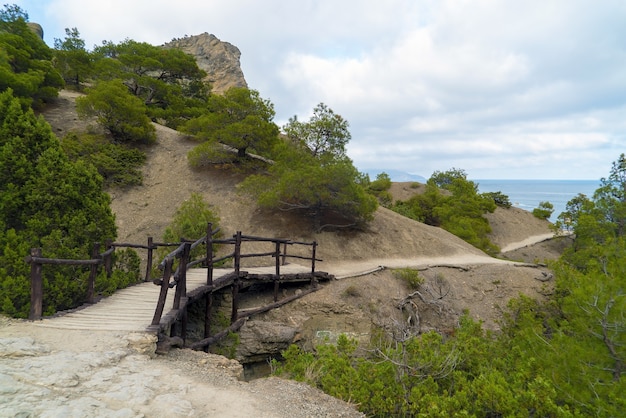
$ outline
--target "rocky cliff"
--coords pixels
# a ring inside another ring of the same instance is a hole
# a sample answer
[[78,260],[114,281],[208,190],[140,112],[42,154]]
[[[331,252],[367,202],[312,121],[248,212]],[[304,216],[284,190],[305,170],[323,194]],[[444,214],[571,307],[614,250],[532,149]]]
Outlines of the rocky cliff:
[[163,46],[167,48],[177,48],[181,49],[187,53],[195,56],[199,67],[208,73],[206,80],[212,84],[212,92],[217,93],[222,93],[232,87],[248,87],[240,66],[240,59],[241,53],[237,47],[227,42],[223,42],[213,35],[205,32],[204,34],[175,39]]

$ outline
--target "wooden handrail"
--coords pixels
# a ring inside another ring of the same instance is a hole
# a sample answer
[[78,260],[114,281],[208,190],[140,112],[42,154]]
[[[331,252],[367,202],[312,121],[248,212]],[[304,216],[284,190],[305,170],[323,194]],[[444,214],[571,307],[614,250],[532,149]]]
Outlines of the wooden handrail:
[[[162,279],[155,281],[161,289],[152,325],[158,325],[163,311],[168,288],[176,286],[175,304],[179,305],[186,292],[186,272],[188,268],[204,262],[207,266],[207,285],[213,287],[213,269],[215,264],[228,259],[233,259],[235,273],[233,287],[233,308],[231,320],[236,322],[239,285],[240,287],[241,262],[242,258],[263,257],[275,257],[276,270],[274,288],[274,299],[277,299],[280,274],[280,265],[285,264],[287,257],[311,261],[312,284],[316,287],[315,274],[315,263],[322,260],[316,257],[317,242],[303,242],[280,238],[268,238],[244,235],[239,231],[230,239],[214,239],[220,228],[212,229],[212,225],[208,224],[207,233],[202,237],[192,242],[184,239],[177,243],[156,243],[148,236],[148,244],[118,243],[107,241],[105,251],[99,254],[99,244],[95,243],[91,259],[79,260],[48,258],[43,257],[41,249],[33,248],[24,261],[31,265],[31,302],[30,319],[41,319],[43,309],[43,291],[42,268],[43,264],[90,266],[90,274],[87,289],[87,302],[93,303],[95,296],[95,280],[99,265],[104,263],[108,277],[111,273],[112,258],[116,248],[129,248],[146,249],[148,253],[145,280],[149,280],[153,251],[160,246],[176,246],[177,248],[166,255],[158,266],[163,272]],[[244,242],[265,242],[274,244],[273,251],[244,254],[241,247]],[[287,246],[302,245],[313,247],[311,256],[295,255],[287,254]],[[234,252],[220,257],[215,257],[212,244],[225,244],[234,245]],[[198,260],[190,260],[189,252],[203,244],[207,245],[206,256]],[[172,272],[175,258],[180,258],[181,262],[175,272]],[[174,281],[169,283],[173,275]]]

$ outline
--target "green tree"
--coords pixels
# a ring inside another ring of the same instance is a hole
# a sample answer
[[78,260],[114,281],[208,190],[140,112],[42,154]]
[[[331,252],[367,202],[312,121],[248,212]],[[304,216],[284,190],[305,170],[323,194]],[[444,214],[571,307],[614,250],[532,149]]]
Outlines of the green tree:
[[609,176],[601,179],[601,184],[594,194],[594,200],[597,206],[603,214],[608,222],[612,223],[615,236],[624,236],[626,233],[626,155],[622,153],[617,160],[613,162]]
[[600,187],[596,190],[592,200],[580,194],[568,202],[565,212],[559,215],[556,227],[565,228],[574,233],[574,244],[566,250],[563,258],[580,270],[587,271],[597,263],[602,264],[605,252],[604,247],[610,247],[621,238],[625,236],[626,214],[626,156],[622,153],[617,161],[613,162],[609,177],[601,179]]
[[[214,231],[218,228],[220,219],[217,214],[203,198],[199,193],[192,193],[188,200],[183,201],[177,209],[173,219],[163,234],[163,240],[166,242],[180,242],[181,239],[192,240],[196,240],[207,234],[207,227],[210,222]],[[192,257],[198,256],[204,253],[205,249],[201,247],[197,247],[192,254]],[[164,257],[167,253],[167,251],[163,251],[158,255]],[[218,233],[217,237],[222,236]],[[213,249],[217,251],[217,247]]]
[[369,181],[369,177],[368,175],[364,183],[365,183],[367,191],[371,194],[377,197],[380,204],[385,207],[390,207],[393,202],[393,197],[389,191],[392,184],[391,179],[388,174],[383,172],[384,173],[379,173],[374,181]]
[[554,205],[547,201],[543,201],[539,203],[538,207],[533,209],[532,214],[536,217],[540,219],[546,220],[550,218],[550,217],[554,211]]
[[509,196],[504,194],[500,191],[496,192],[491,192],[483,193],[484,196],[493,199],[495,204],[499,207],[505,208],[509,208],[513,205],[510,201]]
[[178,49],[168,49],[128,39],[118,44],[106,41],[100,46],[94,48],[95,66],[99,78],[109,79],[120,79],[132,95],[140,98],[146,107],[146,112],[152,120],[162,119],[168,126],[175,128],[186,121],[204,113],[210,87],[203,80],[207,73],[198,67],[194,57]]
[[66,84],[70,84],[80,91],[81,84],[87,80],[92,74],[94,70],[93,60],[91,55],[85,48],[85,44],[84,40],[80,38],[80,34],[77,28],[70,29],[66,28],[65,31],[66,35],[65,39],[61,39],[55,38],[54,43],[55,48],[54,55],[54,61],[55,67],[62,76]]
[[[248,157],[248,153],[254,153],[268,156],[277,139],[278,129],[273,120],[275,113],[273,105],[269,100],[262,99],[257,91],[238,87],[233,87],[225,92],[223,96],[213,95],[209,96],[206,112],[202,115],[187,122],[181,129],[186,132],[194,135],[205,143],[189,154],[192,165],[199,165],[216,163],[220,164],[226,161],[242,162]],[[234,154],[224,150],[229,147],[235,150]]]
[[[318,146],[314,148],[308,147],[306,129],[301,140],[292,133],[290,140],[280,142],[274,150],[275,163],[270,166],[268,175],[260,174],[248,177],[240,187],[256,196],[261,207],[290,211],[295,211],[312,220],[314,231],[320,231],[326,228],[349,227],[361,227],[371,219],[378,205],[376,198],[365,190],[364,177],[354,166],[342,147],[337,144],[344,144],[345,134],[341,133],[342,138],[335,141],[329,135],[326,139],[327,144],[335,142],[335,145]],[[343,126],[344,122],[341,117],[332,119]],[[315,123],[301,125],[317,129]],[[338,127],[334,132],[343,132]]]
[[83,118],[95,116],[99,124],[109,131],[112,136],[118,141],[136,143],[153,143],[156,139],[156,131],[145,111],[145,106],[140,99],[130,94],[119,79],[108,81],[99,81],[94,87],[87,90],[87,95],[76,99],[77,113]]
[[[102,191],[102,179],[93,167],[82,162],[72,163],[62,151],[58,140],[49,127],[41,118],[37,118],[31,110],[23,111],[18,99],[8,90],[0,95],[0,177],[0,217],[3,227],[0,233],[0,292],[3,296],[2,305],[3,312],[17,316],[26,316],[29,310],[29,267],[23,260],[31,247],[42,247],[45,257],[81,259],[90,258],[93,243],[115,238],[116,232],[114,217],[110,208],[110,197]],[[44,312],[50,314],[59,309],[74,307],[83,302],[86,289],[86,281],[81,279],[86,273],[82,268],[46,266],[44,270]]]
[[0,92],[10,88],[15,96],[19,97],[25,107],[31,106],[38,107],[57,96],[58,90],[64,85],[62,77],[54,68],[52,62],[52,51],[35,32],[28,27],[28,14],[16,5],[5,5],[0,12]]
[[488,235],[491,231],[488,221],[482,216],[486,213],[491,213],[496,209],[496,204],[490,196],[478,193],[478,185],[472,181],[468,180],[465,171],[454,168],[445,172],[436,171],[427,182],[426,189],[423,194],[416,195],[404,202],[397,202],[391,209],[403,215],[427,224],[440,227],[450,232],[487,253],[494,254],[498,252],[498,248],[489,240]]
[[312,116],[308,122],[300,122],[295,115],[289,119],[289,123],[282,128],[288,138],[308,149],[314,157],[320,157],[325,154],[330,154],[338,158],[342,158],[346,156],[346,151],[345,147],[351,138],[348,121],[329,108],[324,103],[320,103],[314,108]]

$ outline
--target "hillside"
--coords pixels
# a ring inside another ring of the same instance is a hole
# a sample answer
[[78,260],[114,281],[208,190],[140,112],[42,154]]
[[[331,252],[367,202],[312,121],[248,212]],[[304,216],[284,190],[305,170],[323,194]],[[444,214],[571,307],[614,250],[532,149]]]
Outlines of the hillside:
[[[239,230],[248,235],[288,238],[303,241],[318,241],[319,247],[318,255],[323,261],[317,267],[341,278],[378,270],[383,266],[390,268],[411,266],[422,268],[425,278],[445,276],[452,290],[448,298],[452,321],[466,308],[493,328],[500,311],[508,299],[522,293],[538,297],[546,290],[543,278],[550,274],[536,267],[522,267],[491,258],[472,246],[443,230],[410,220],[384,208],[379,208],[366,230],[359,232],[331,232],[313,233],[308,222],[284,212],[269,213],[259,209],[249,197],[238,192],[237,185],[242,179],[241,175],[218,169],[192,170],[187,163],[186,154],[196,143],[172,129],[157,125],[158,144],[148,149],[143,185],[122,190],[111,190],[112,204],[118,226],[118,242],[145,243],[149,235],[159,240],[181,202],[193,193],[200,193],[219,215],[221,227],[227,237]],[[532,246],[526,245],[544,240],[551,235],[548,222],[537,220],[530,213],[517,208],[499,209],[488,217],[493,229],[491,239],[502,248],[519,249],[502,255],[514,260],[532,262],[557,257],[564,240],[553,240]],[[80,128],[72,106],[76,93],[62,92],[56,104],[44,115],[59,134]],[[382,289],[374,288],[370,296],[365,290],[362,296],[384,304],[405,291],[394,282],[388,270],[355,279],[353,285],[366,287],[369,281],[387,283]],[[404,199],[421,190],[410,183],[394,183],[391,191],[395,199]],[[346,284],[333,283],[325,303],[345,305],[342,299],[328,300]],[[435,318],[428,327],[439,328],[450,326],[450,322]],[[323,298],[320,292],[305,299]],[[463,269],[449,268],[450,265],[463,265]],[[443,267],[426,268],[435,264]]]
[[[497,318],[509,299],[521,293],[540,298],[550,290],[550,272],[545,268],[491,258],[444,231],[415,222],[381,207],[366,231],[312,234],[308,224],[283,213],[263,213],[246,197],[236,192],[239,175],[217,170],[193,171],[186,164],[186,152],[195,144],[178,133],[158,126],[158,143],[149,150],[143,186],[111,191],[121,241],[144,242],[149,235],[159,239],[180,201],[193,192],[202,193],[220,215],[220,223],[227,235],[239,230],[249,234],[319,241],[322,262],[320,268],[336,275],[338,279],[323,286],[321,290],[261,316],[250,319],[240,331],[241,342],[237,354],[241,361],[263,357],[269,352],[295,342],[309,347],[325,338],[334,339],[340,332],[367,343],[372,329],[394,330],[410,322],[413,333],[435,329],[444,334],[453,332],[460,315],[466,309],[487,328],[497,329]],[[155,336],[99,331],[61,330],[39,327],[33,322],[0,318],[0,388],[0,415],[117,416],[181,416],[260,417],[363,416],[351,406],[303,384],[272,378],[241,382],[242,365],[219,356],[187,350],[172,350],[166,355],[154,357]],[[504,247],[531,243],[549,232],[548,223],[536,221],[529,213],[516,209],[498,210],[489,217],[493,227],[492,240]],[[43,114],[60,137],[71,130],[87,128],[76,118],[73,105],[74,93],[62,92],[60,99]],[[514,259],[533,261],[556,256],[564,240],[551,240],[504,253]],[[410,290],[392,275],[392,267],[417,267],[424,282],[417,297],[406,303]],[[393,184],[394,196],[417,192],[409,184]],[[193,336],[193,324],[187,335]]]

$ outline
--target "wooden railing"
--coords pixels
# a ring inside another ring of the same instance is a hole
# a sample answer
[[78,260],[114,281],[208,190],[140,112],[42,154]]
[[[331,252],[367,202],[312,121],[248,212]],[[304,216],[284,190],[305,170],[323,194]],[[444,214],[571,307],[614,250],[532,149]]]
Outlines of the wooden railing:
[[90,273],[87,284],[87,293],[84,303],[94,303],[95,299],[95,282],[99,267],[103,265],[108,278],[112,274],[113,254],[117,248],[124,248],[143,249],[147,251],[146,266],[144,281],[149,281],[153,260],[153,251],[160,247],[177,246],[181,244],[177,243],[164,243],[154,242],[153,237],[148,237],[147,245],[127,243],[117,243],[110,241],[105,242],[105,251],[100,253],[100,243],[94,242],[91,259],[86,260],[49,258],[43,257],[42,248],[31,248],[30,255],[25,258],[25,262],[30,264],[31,300],[29,319],[33,320],[42,318],[43,312],[43,281],[42,277],[43,265],[63,265],[86,266],[90,266]]
[[[81,260],[47,258],[43,257],[41,248],[33,248],[25,260],[31,267],[31,303],[29,320],[41,319],[43,312],[43,281],[42,276],[43,264],[89,266],[90,270],[87,286],[86,303],[95,303],[95,283],[99,267],[103,266],[108,277],[112,272],[113,255],[116,248],[130,248],[147,250],[146,268],[144,281],[149,281],[152,267],[154,251],[160,247],[177,247],[171,252],[157,266],[163,272],[162,277],[152,282],[161,286],[160,292],[152,322],[152,326],[160,324],[169,288],[176,287],[173,306],[175,310],[181,309],[181,299],[187,296],[186,279],[188,268],[201,264],[207,268],[206,289],[202,289],[207,295],[207,309],[205,325],[205,337],[210,334],[210,311],[212,303],[213,281],[213,270],[215,265],[232,259],[233,265],[232,282],[233,302],[231,317],[231,323],[237,321],[242,259],[253,257],[273,257],[275,266],[274,283],[274,302],[278,297],[278,289],[281,272],[281,265],[285,265],[287,258],[294,258],[311,261],[311,284],[317,288],[316,271],[316,255],[317,243],[292,241],[287,239],[269,238],[246,236],[239,232],[229,239],[214,239],[219,231],[212,228],[212,224],[208,224],[206,235],[195,241],[182,240],[178,243],[157,243],[149,236],[147,245],[126,243],[116,243],[109,241],[105,244],[105,251],[100,254],[100,243],[94,243],[91,259]],[[241,247],[243,242],[265,242],[273,244],[273,251],[259,253],[242,253]],[[287,247],[296,245],[311,247],[310,256],[288,254]],[[217,258],[213,252],[213,244],[233,246],[233,251]],[[191,261],[190,256],[193,249],[204,244],[206,249],[204,257]],[[180,260],[177,269],[173,271],[176,259]]]
[[[281,275],[281,265],[285,264],[287,258],[294,258],[311,261],[311,267],[310,276],[313,287],[317,286],[315,263],[320,260],[316,258],[317,242],[301,242],[284,239],[249,236],[243,235],[239,230],[231,239],[214,239],[215,233],[209,223],[205,236],[194,242],[183,242],[178,248],[167,255],[159,265],[159,269],[163,270],[163,277],[153,282],[161,286],[159,297],[151,325],[156,327],[160,324],[164,309],[168,291],[171,288],[176,287],[173,304],[173,310],[181,310],[181,298],[187,297],[187,290],[186,277],[188,268],[201,263],[207,267],[206,286],[202,289],[197,289],[197,293],[204,293],[206,297],[205,328],[205,339],[210,333],[212,294],[214,289],[213,270],[215,265],[229,260],[233,260],[232,285],[232,301],[231,324],[238,320],[238,309],[240,282],[243,273],[241,269],[241,260],[245,258],[258,257],[271,257],[275,258],[274,287],[274,302],[278,300],[278,288]],[[243,242],[264,242],[273,244],[273,251],[258,253],[242,253],[242,246]],[[292,245],[311,246],[311,256],[305,256],[287,253],[287,248]],[[204,257],[194,261],[189,261],[189,255],[193,249],[202,243],[206,244],[206,253]],[[216,258],[213,253],[213,244],[226,245],[233,245],[233,251]],[[178,267],[173,273],[173,266],[176,258],[180,259]]]

